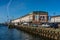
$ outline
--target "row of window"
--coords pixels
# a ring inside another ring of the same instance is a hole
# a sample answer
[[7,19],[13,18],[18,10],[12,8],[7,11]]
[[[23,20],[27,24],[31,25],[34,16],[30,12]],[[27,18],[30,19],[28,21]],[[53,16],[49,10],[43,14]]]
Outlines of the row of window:
[[37,20],[43,20],[41,21],[45,20],[45,16],[41,16],[37,15],[35,16],[35,20],[39,21]]

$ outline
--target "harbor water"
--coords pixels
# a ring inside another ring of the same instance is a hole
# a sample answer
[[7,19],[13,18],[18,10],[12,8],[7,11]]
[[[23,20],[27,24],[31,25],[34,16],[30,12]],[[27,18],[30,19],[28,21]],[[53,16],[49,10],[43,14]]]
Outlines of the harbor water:
[[12,29],[10,29],[6,26],[2,26],[4,25],[0,26],[0,40],[44,40],[44,39],[37,36],[32,35],[27,33],[14,28]]

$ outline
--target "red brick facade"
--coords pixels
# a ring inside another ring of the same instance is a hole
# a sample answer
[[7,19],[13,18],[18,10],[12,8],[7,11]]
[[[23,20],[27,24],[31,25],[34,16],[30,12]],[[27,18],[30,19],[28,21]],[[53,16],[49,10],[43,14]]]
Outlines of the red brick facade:
[[[34,13],[33,14],[33,21],[31,21],[35,24],[40,24],[46,22],[48,22],[48,13],[46,12],[47,13],[42,12],[36,13],[38,12]],[[38,15],[38,20],[34,19],[36,18],[36,15]]]

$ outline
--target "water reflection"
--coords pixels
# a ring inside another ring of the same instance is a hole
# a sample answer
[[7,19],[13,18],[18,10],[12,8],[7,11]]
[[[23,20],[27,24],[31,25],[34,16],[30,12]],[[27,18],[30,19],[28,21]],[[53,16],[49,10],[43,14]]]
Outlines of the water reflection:
[[22,31],[15,29],[7,29],[9,28],[5,26],[1,26],[3,27],[0,27],[0,40],[44,40],[41,38],[36,36],[30,35]]

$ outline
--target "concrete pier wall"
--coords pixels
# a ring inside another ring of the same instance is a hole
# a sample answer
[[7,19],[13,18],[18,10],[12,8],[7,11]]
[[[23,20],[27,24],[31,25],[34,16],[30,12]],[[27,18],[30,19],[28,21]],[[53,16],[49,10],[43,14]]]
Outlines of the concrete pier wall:
[[16,26],[16,28],[18,28],[23,31],[28,32],[34,34],[36,34],[40,36],[46,37],[51,39],[60,40],[60,31],[56,31],[56,29],[50,28],[44,28],[32,27],[28,27],[20,26]]

